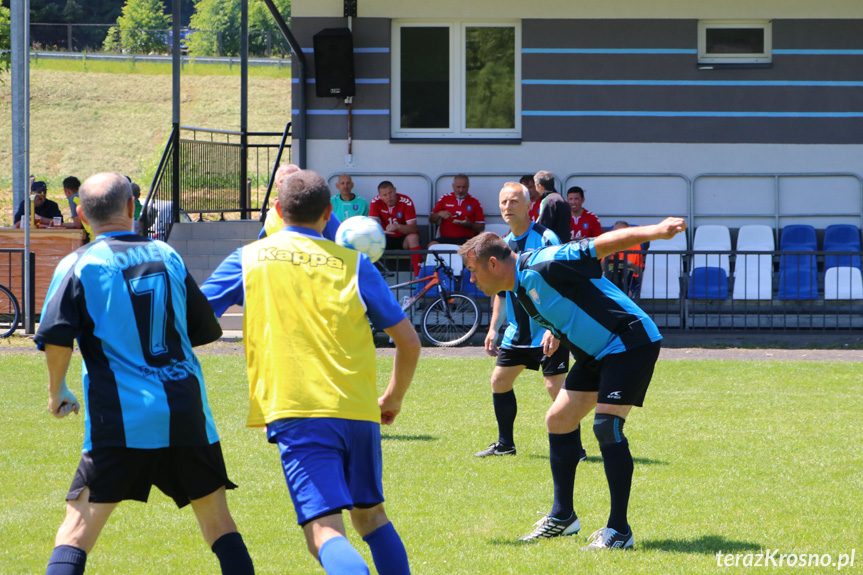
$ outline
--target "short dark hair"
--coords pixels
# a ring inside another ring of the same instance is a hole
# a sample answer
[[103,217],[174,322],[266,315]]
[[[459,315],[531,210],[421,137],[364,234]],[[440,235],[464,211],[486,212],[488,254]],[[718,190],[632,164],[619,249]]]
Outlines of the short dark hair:
[[81,182],[77,177],[73,176],[68,176],[63,181],[63,185],[64,189],[68,189],[73,190],[77,192],[81,186]]
[[520,183],[526,186],[530,183],[534,183],[534,176],[529,174],[525,174],[527,175],[523,175],[519,180],[519,184]]
[[498,261],[505,261],[513,256],[513,252],[508,245],[501,237],[492,232],[484,232],[472,238],[462,245],[458,251],[458,255],[466,261],[468,254],[472,251],[474,254],[475,262],[485,265],[491,257],[495,257]]
[[395,188],[394,184],[390,181],[389,180],[385,180],[381,182],[380,182],[377,187],[378,190],[385,188]]
[[572,186],[574,187],[570,187],[567,191],[567,195],[574,193],[580,194],[583,199],[585,195],[583,188],[582,188],[578,186]]
[[455,176],[454,175],[453,182],[457,179],[464,179],[468,184],[469,185],[470,184],[470,180],[468,175],[462,173]]
[[99,225],[108,223],[119,216],[123,216],[129,201],[132,197],[132,191],[130,183],[120,174],[112,172],[106,172],[92,176],[85,181],[80,188],[79,194],[82,211],[89,222],[94,225]]
[[283,178],[278,193],[283,219],[302,224],[316,223],[322,216],[326,208],[330,203],[330,191],[327,182],[318,174],[310,170],[301,170]]
[[554,175],[550,172],[542,170],[537,172],[534,176],[534,180],[536,184],[541,186],[547,191],[555,191],[555,180]]

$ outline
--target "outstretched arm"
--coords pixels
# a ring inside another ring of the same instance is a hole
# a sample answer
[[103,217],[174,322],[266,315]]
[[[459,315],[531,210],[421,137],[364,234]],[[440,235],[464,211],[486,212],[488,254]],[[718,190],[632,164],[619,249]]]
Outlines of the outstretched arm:
[[686,230],[686,221],[682,218],[670,217],[657,224],[624,228],[608,232],[594,239],[594,244],[597,258],[600,259],[617,252],[632,249],[642,243],[659,239],[669,239]]

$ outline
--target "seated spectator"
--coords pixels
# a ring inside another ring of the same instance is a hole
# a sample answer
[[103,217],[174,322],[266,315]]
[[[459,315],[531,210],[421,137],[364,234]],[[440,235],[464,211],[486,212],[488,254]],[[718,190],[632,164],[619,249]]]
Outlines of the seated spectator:
[[[644,257],[642,253],[618,252],[606,257],[602,261],[602,266],[605,276],[610,280],[632,299],[638,298],[640,294],[641,278],[644,268]],[[616,230],[629,227],[627,221],[617,221],[611,229]],[[642,249],[640,245],[634,249]]]
[[534,176],[534,180],[537,191],[540,195],[536,222],[554,232],[562,243],[566,243],[570,235],[570,208],[566,201],[555,188],[555,178],[553,174],[545,170],[537,172]]
[[88,241],[92,241],[93,238],[89,224],[83,222],[77,212],[77,207],[81,205],[78,193],[81,184],[77,177],[69,176],[63,180],[64,193],[67,199],[71,215],[70,221],[64,223],[63,226],[70,229],[85,229],[88,236]]
[[[405,250],[420,251],[419,232],[414,204],[408,196],[398,193],[392,182],[383,180],[378,186],[378,196],[373,199],[369,211],[369,216],[377,220],[383,228],[386,236],[386,250]],[[415,275],[419,273],[422,257],[419,253],[411,255],[411,263]]]
[[[280,215],[276,212],[275,207],[271,207],[268,211],[265,218],[264,224],[257,238],[261,239],[282,230],[285,225]],[[283,179],[292,174],[300,171],[299,166],[292,164],[281,164],[277,170],[275,176],[273,189],[277,191]],[[333,211],[322,233],[323,237],[335,242],[335,235],[341,222]]]
[[[47,184],[43,181],[34,181],[31,185],[31,195],[34,195],[33,206],[34,217],[40,227],[47,227],[53,224],[53,218],[58,217],[62,218],[62,214],[57,203],[47,199]],[[22,201],[19,205],[14,217],[14,227],[17,228],[21,227],[21,221],[25,212],[25,203],[29,198]]]
[[453,192],[446,194],[437,201],[429,217],[429,223],[434,224],[440,223],[437,237],[429,243],[429,246],[441,243],[445,244],[462,245],[469,239],[484,231],[485,225],[483,209],[479,201],[469,194],[469,179],[467,175],[461,174],[455,177],[452,184]]
[[541,203],[541,194],[537,191],[533,175],[527,174],[520,178],[519,182],[528,189],[531,204],[529,212],[529,217],[532,222],[536,222],[539,214],[539,210]]
[[341,174],[336,184],[339,194],[332,196],[331,201],[336,216],[342,221],[354,216],[368,216],[369,212],[369,204],[365,199],[355,195],[352,191],[354,184],[350,175],[346,174]]
[[570,241],[589,238],[596,237],[602,234],[602,227],[597,216],[591,212],[583,208],[584,198],[584,190],[580,187],[576,186],[568,189],[567,194],[567,201],[570,207],[571,217],[571,230]]
[[140,201],[141,190],[139,185],[135,183],[131,183],[131,186],[134,200],[133,229],[133,233],[138,234],[139,232],[139,220],[142,210],[142,205]]

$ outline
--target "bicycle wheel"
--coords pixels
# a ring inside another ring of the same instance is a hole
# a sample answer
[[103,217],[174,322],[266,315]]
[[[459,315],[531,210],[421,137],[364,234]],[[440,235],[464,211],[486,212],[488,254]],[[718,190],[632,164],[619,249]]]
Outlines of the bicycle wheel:
[[4,286],[0,285],[0,338],[6,338],[13,334],[17,327],[20,320],[20,310],[18,302],[14,295]]
[[423,333],[427,340],[434,345],[442,347],[456,346],[466,342],[477,330],[480,322],[480,308],[474,299],[464,294],[451,293],[437,299],[426,310],[422,320],[422,327]]

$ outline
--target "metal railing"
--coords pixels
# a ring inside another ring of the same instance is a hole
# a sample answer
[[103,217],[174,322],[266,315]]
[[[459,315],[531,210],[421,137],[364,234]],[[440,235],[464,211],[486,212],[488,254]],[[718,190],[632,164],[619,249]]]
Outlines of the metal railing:
[[[655,259],[647,265],[655,267],[641,274],[641,282],[652,282],[650,286],[640,285],[635,300],[662,328],[763,331],[859,330],[863,328],[863,277],[859,263],[862,252],[814,251],[689,251],[678,252],[632,251]],[[852,265],[825,265],[827,255],[846,259],[845,263],[857,262]],[[702,263],[707,256],[712,259],[710,266],[692,267],[697,256]],[[652,297],[644,298],[642,293],[650,293]]]
[[174,220],[173,207],[174,198],[179,198],[179,221],[191,221],[191,214],[197,214],[200,221],[207,214],[219,214],[219,219],[225,219],[225,214],[232,214],[241,219],[248,219],[264,205],[277,164],[291,148],[289,142],[291,123],[281,132],[248,132],[245,152],[243,148],[241,132],[187,127],[181,127],[180,147],[179,190],[173,190],[173,151],[174,133],[168,140],[148,195],[143,205],[141,229],[151,237],[167,241]]

